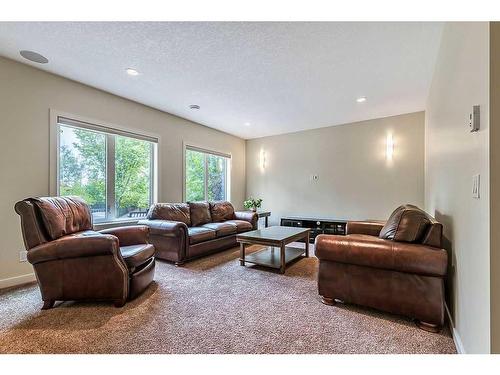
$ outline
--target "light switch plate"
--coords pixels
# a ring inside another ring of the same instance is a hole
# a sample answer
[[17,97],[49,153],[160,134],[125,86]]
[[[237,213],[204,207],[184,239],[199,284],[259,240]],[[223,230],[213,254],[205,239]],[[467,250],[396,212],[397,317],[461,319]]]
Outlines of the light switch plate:
[[480,106],[478,105],[474,105],[472,111],[473,112],[469,114],[469,127],[471,132],[475,132],[479,131],[480,125]]
[[474,175],[473,174],[472,183],[472,197],[476,199],[479,199],[480,197],[480,175],[478,174]]
[[23,250],[19,252],[19,261],[22,262],[26,262],[27,260],[27,251],[25,250]]

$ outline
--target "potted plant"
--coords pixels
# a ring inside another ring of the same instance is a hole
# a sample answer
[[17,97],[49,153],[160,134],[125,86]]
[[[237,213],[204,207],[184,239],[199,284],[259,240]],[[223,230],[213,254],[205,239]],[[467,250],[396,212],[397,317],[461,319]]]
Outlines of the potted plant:
[[250,209],[255,212],[257,209],[261,207],[262,199],[259,198],[255,199],[252,197],[251,197],[244,201],[244,206],[246,209]]

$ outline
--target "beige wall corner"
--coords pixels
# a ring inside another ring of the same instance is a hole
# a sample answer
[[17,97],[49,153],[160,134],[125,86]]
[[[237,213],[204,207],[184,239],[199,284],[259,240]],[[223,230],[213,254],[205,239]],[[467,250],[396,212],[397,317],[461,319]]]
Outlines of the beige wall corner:
[[[425,209],[443,223],[449,257],[449,276],[447,286],[448,302],[454,325],[454,330],[459,334],[465,353],[490,353],[490,251],[489,140],[490,125],[489,118],[489,22],[452,22],[445,25],[426,108],[425,135]],[[481,126],[479,131],[471,133],[468,122],[473,105],[480,105]],[[480,199],[472,198],[472,176],[480,173]]]
[[491,321],[491,353],[500,353],[500,22],[491,22],[490,25],[490,267],[491,283],[490,287]]

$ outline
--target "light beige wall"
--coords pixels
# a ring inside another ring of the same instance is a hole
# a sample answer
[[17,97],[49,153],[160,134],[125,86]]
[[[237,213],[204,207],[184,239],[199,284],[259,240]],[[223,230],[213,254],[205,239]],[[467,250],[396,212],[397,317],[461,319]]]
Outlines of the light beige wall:
[[159,167],[160,171],[159,201],[182,201],[182,167],[183,141],[207,148],[232,153],[231,199],[237,207],[241,207],[245,192],[245,141],[241,139],[110,94],[33,68],[4,58],[0,58],[0,119],[1,123],[0,142],[0,227],[2,232],[0,243],[0,280],[31,273],[32,269],[28,263],[19,263],[19,251],[24,248],[21,235],[19,218],[12,208],[16,201],[29,196],[41,196],[49,194],[49,112],[50,108],[119,125],[130,128],[155,133],[161,136]]
[[[415,113],[355,123],[251,140],[247,141],[246,152],[247,174],[247,194],[263,198],[263,208],[272,210],[271,223],[278,224],[281,217],[289,215],[354,219],[386,219],[395,207],[403,203],[412,203],[423,207],[424,189],[424,112]],[[395,145],[393,162],[386,161],[386,138],[388,133],[392,133]],[[267,167],[262,171],[259,165],[260,151],[265,150]],[[310,175],[319,175],[318,181],[311,181]]]
[[[425,187],[426,209],[444,224],[444,230],[451,258],[450,279],[450,308],[457,336],[467,353],[488,353],[490,349],[490,304],[489,241],[489,57],[489,23],[448,23],[445,27],[426,109],[426,164]],[[468,117],[474,104],[481,105],[481,130],[471,134],[468,127]],[[472,198],[472,175],[480,173],[480,199]]]
[[490,297],[491,311],[490,315],[491,323],[491,352],[496,354],[500,353],[500,245],[500,139],[500,22],[491,22],[490,25],[490,242]]

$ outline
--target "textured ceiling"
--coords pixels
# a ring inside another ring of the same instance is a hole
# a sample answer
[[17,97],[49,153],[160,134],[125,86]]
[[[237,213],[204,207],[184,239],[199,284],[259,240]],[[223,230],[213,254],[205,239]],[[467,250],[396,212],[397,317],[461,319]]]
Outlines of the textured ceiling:
[[[113,22],[55,23],[2,22],[0,26],[0,55],[32,65],[42,69],[244,138],[252,138],[321,127],[423,110],[430,85],[443,25],[439,23],[386,23],[244,22],[221,23],[217,22],[169,22],[125,23]],[[28,62],[19,55],[19,50],[33,50],[48,58],[50,63],[43,65]],[[129,67],[135,67],[142,74],[136,77],[127,76],[125,69]],[[363,104],[355,101],[360,95],[369,98]],[[198,104],[202,108],[196,111],[189,109],[189,104]]]

